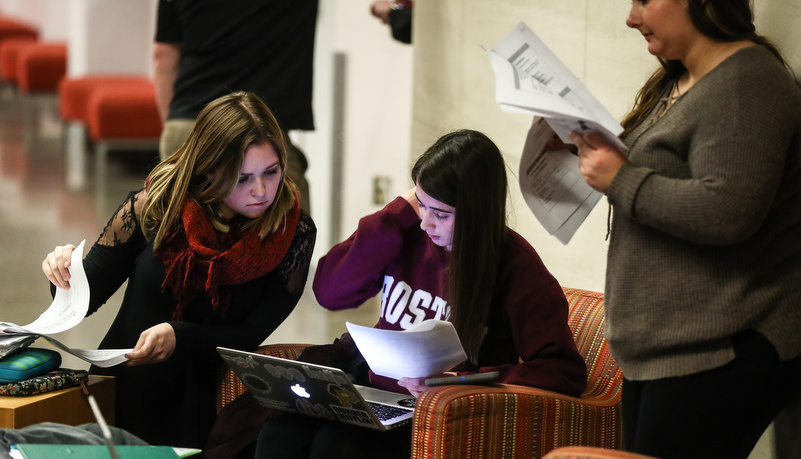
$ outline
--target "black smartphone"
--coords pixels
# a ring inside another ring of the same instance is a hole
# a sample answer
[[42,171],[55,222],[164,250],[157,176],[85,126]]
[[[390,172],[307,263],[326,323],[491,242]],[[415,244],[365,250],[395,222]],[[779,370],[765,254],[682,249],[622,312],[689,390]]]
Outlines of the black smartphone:
[[498,380],[500,375],[499,371],[491,371],[493,372],[488,372],[457,376],[452,376],[433,378],[429,378],[425,380],[425,384],[429,387],[456,384],[475,384],[477,385],[490,383]]

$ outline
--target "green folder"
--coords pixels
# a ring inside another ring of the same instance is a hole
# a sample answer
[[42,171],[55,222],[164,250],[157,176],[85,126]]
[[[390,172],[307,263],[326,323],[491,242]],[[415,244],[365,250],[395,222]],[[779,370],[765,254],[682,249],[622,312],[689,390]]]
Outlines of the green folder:
[[[21,452],[23,457],[27,459],[106,459],[112,458],[107,445],[73,445],[51,444],[19,444],[15,447]],[[120,445],[116,447],[121,459],[175,459],[180,458],[170,446],[142,446]]]

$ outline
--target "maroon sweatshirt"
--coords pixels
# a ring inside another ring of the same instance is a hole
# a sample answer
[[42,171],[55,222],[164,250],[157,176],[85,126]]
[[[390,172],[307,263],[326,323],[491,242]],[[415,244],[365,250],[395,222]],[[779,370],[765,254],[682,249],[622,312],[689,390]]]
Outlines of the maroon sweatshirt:
[[[357,230],[351,237],[335,246],[319,261],[313,283],[313,290],[320,304],[330,310],[354,308],[381,292],[380,317],[376,327],[383,329],[404,330],[424,320],[435,319],[448,320],[450,313],[445,285],[449,254],[445,249],[435,245],[420,227],[420,218],[408,202],[399,197],[379,211],[360,220]],[[500,371],[500,382],[536,387],[574,396],[579,396],[586,386],[586,366],[578,351],[567,323],[568,305],[560,285],[548,271],[532,246],[516,232],[508,228],[508,239],[496,294],[490,313],[477,365],[471,365],[470,372]],[[371,382],[378,387],[399,392],[405,391],[396,381],[371,374]]]

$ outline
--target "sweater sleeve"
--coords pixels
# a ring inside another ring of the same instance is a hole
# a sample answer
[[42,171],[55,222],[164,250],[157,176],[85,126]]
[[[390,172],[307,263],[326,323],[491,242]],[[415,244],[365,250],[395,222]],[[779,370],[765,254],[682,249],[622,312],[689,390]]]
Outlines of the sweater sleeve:
[[[512,252],[519,252],[510,258],[502,273],[503,297],[500,314],[490,321],[482,352],[482,366],[478,367],[477,372],[500,371],[500,382],[535,387],[577,397],[583,392],[586,386],[586,364],[578,351],[568,324],[568,305],[563,290],[555,278],[550,274],[534,251],[529,247],[530,252],[520,247],[513,247]],[[490,362],[508,362],[494,365]]]
[[180,26],[180,22],[175,9],[175,4],[170,0],[159,0],[157,11],[157,15],[155,37],[155,42],[170,43],[179,43],[183,41],[182,32]]
[[336,245],[324,256],[319,260],[313,282],[313,290],[319,303],[327,309],[336,310],[359,307],[362,303],[378,294],[383,284],[383,274],[388,266],[399,258],[403,250],[406,233],[419,225],[419,217],[409,203],[400,196],[381,210],[361,219],[356,231],[346,240]]
[[[795,124],[786,120],[798,110],[790,105],[791,98],[785,96],[795,89],[786,86],[787,93],[763,82],[764,74],[745,71],[732,63],[709,74],[680,99],[665,115],[634,140],[630,149],[631,161],[623,166],[615,177],[608,191],[608,197],[615,210],[631,216],[639,223],[681,239],[702,244],[723,245],[738,243],[753,235],[763,223],[769,211],[781,180]],[[773,71],[773,79],[781,79],[780,68]]]
[[128,197],[111,218],[98,239],[94,244],[83,260],[84,268],[90,288],[90,303],[87,316],[98,310],[123,284],[129,277],[136,258],[148,244],[146,239],[140,228],[138,212],[144,193],[140,191],[130,193]]

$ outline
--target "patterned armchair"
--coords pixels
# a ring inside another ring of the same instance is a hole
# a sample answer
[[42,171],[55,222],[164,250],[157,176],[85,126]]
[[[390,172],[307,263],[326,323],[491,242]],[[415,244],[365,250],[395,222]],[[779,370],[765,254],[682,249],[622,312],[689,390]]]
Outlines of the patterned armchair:
[[488,386],[442,386],[426,391],[418,400],[414,417],[412,458],[538,458],[558,447],[572,445],[594,446],[613,449],[623,449],[623,441],[620,408],[622,373],[611,355],[603,334],[604,321],[603,294],[563,287],[570,307],[569,322],[579,351],[586,360],[588,371],[588,387],[579,399],[536,388],[503,384]]
[[[544,390],[522,386],[503,384],[487,386],[460,385],[436,387],[427,391],[418,399],[413,423],[412,458],[539,458],[557,447],[577,445],[623,450],[620,408],[622,373],[611,355],[603,335],[604,315],[602,294],[578,289],[563,288],[570,307],[568,320],[578,348],[588,365],[588,385],[581,397],[575,398]],[[219,398],[221,407],[243,392],[245,388],[229,370],[224,376]],[[296,358],[307,344],[277,344],[260,347],[258,352],[285,358]]]

